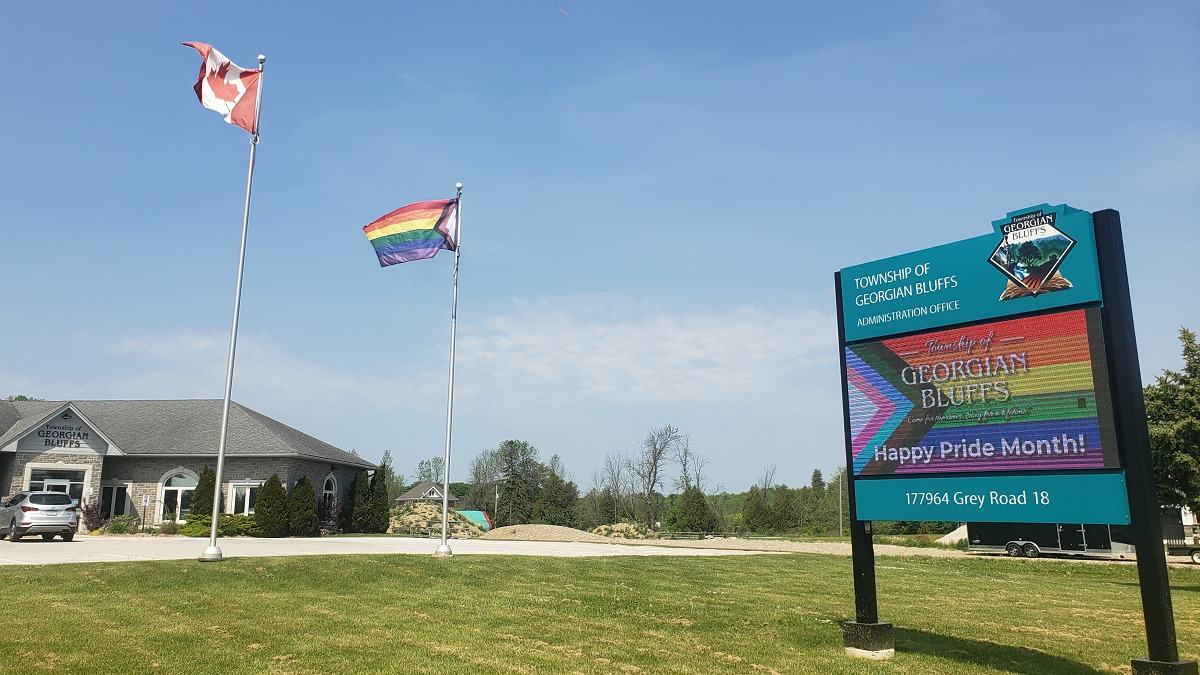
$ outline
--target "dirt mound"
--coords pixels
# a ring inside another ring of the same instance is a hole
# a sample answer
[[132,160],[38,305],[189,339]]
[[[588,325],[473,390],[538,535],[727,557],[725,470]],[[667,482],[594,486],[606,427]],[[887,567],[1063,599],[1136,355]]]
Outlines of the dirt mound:
[[494,529],[483,535],[481,539],[500,540],[564,542],[582,542],[611,543],[611,539],[592,533],[567,527],[539,524],[525,524],[498,528]]
[[[394,511],[391,516],[389,532],[393,534],[403,534],[413,536],[441,536],[441,504],[418,502]],[[449,516],[450,536],[456,538],[476,538],[483,534],[483,530],[451,509]]]
[[602,525],[592,530],[593,533],[609,538],[622,539],[657,539],[659,534],[641,525],[625,522],[607,525]]

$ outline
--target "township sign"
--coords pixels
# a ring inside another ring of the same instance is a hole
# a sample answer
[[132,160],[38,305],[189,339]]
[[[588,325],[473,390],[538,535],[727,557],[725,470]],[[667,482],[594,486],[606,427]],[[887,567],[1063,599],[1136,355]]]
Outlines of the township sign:
[[1100,305],[1102,300],[1092,214],[1066,206],[1045,204],[1013,212],[993,223],[995,233],[846,268],[839,273],[848,466],[854,482],[856,517],[861,520],[957,520],[961,521],[1129,523],[1128,502],[1116,432]]
[[845,268],[841,273],[843,323],[847,342],[1100,301],[1101,294],[1091,214],[1065,205],[1051,206],[1045,204],[1009,213],[1007,217],[993,222],[994,233]]

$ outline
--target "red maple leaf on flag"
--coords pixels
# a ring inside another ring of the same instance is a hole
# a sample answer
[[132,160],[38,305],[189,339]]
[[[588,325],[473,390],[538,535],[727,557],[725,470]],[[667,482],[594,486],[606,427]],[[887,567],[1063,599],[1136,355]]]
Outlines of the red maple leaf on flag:
[[226,77],[230,67],[230,62],[225,62],[216,72],[210,72],[207,77],[208,84],[211,90],[216,97],[231,103],[236,102],[239,92],[236,86],[226,81]]
[[202,105],[222,114],[226,121],[257,135],[257,101],[258,87],[261,70],[245,70],[238,67],[217,50],[204,43],[185,42],[181,45],[193,48],[198,51],[203,59],[197,80],[193,88]]

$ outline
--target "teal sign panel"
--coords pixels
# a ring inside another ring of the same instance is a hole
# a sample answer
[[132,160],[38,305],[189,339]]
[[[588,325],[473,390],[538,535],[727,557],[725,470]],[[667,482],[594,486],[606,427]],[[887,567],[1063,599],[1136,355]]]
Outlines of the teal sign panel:
[[988,522],[1130,524],[1124,470],[1109,472],[1086,474],[1037,474],[958,477],[856,479],[854,483],[857,518],[864,521],[883,520]]
[[993,221],[994,233],[846,268],[840,272],[845,338],[848,342],[1101,301],[1101,293],[1091,213],[1063,205],[1041,205],[1011,212],[1004,219]]

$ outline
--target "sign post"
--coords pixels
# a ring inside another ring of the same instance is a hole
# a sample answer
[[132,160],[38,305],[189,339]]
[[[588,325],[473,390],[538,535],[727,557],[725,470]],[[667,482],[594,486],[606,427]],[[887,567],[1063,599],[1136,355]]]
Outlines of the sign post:
[[1012,212],[994,223],[995,233],[851,267],[835,274],[838,309],[857,620],[844,625],[844,645],[848,654],[883,659],[894,653],[891,625],[878,622],[870,520],[1133,524],[1150,657],[1132,660],[1133,674],[1197,674],[1196,661],[1179,661],[1150,453],[1118,213],[1110,210],[1093,214],[1066,206],[1042,205]]

